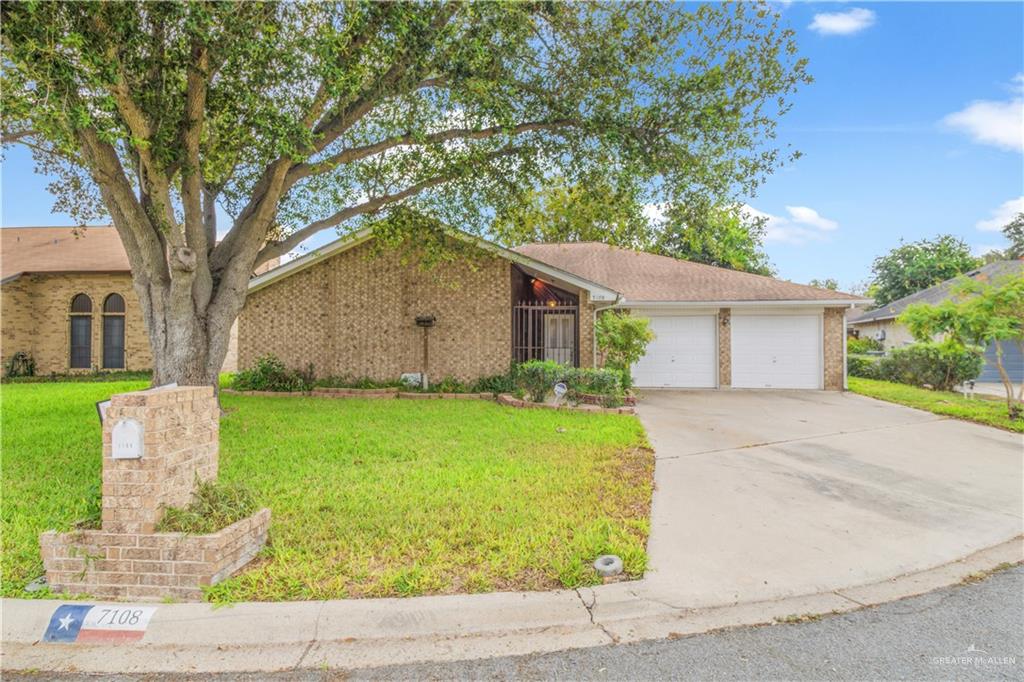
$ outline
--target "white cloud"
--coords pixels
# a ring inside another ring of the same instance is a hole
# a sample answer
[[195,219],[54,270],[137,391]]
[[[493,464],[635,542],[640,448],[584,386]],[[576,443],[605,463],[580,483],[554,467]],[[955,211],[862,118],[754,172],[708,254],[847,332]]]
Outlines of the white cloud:
[[852,8],[843,12],[821,13],[815,14],[812,22],[809,26],[810,29],[824,35],[851,35],[872,26],[876,20],[876,15],[874,11],[862,8]]
[[978,230],[990,232],[998,232],[1007,224],[1019,213],[1024,212],[1024,195],[1020,197],[1008,200],[990,212],[991,217],[977,222],[975,226]]
[[838,222],[825,218],[812,208],[800,206],[786,206],[786,209],[790,214],[794,222],[805,224],[826,231],[834,230],[838,228]]
[[964,109],[946,116],[943,120],[945,124],[968,134],[977,142],[1024,153],[1024,99],[1016,98],[1008,101],[997,101],[981,100],[973,102]]
[[814,209],[802,206],[786,206],[788,216],[780,216],[767,213],[745,204],[742,209],[745,214],[751,218],[763,218],[765,222],[765,240],[769,242],[778,242],[799,245],[812,241],[819,241],[825,239],[827,233],[836,230],[839,226],[836,221],[823,217]]
[[643,215],[647,218],[648,221],[655,224],[664,223],[666,216],[665,212],[666,204],[660,203],[652,203],[650,204],[645,204],[642,210]]
[[975,100],[961,110],[947,115],[941,122],[949,127],[968,134],[976,142],[1024,153],[1024,96],[1024,73],[1017,73],[1010,81],[1007,89],[1018,95],[1008,100]]

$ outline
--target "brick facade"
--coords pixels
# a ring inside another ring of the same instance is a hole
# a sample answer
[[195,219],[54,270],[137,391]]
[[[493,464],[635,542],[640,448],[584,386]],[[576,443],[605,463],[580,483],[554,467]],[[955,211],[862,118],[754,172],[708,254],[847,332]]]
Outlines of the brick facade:
[[823,329],[824,390],[844,390],[845,363],[844,350],[844,339],[846,334],[845,313],[847,309],[842,307],[833,307],[824,309]]
[[[402,373],[423,371],[423,329],[415,325],[416,315],[435,315],[437,324],[428,333],[428,374],[435,382],[447,376],[466,381],[507,371],[511,360],[511,263],[506,259],[488,255],[471,261],[457,260],[424,270],[415,263],[406,263],[396,250],[375,254],[368,242],[342,252],[250,294],[239,320],[238,367],[250,368],[261,355],[274,354],[291,367],[304,370],[311,363],[316,376],[343,376],[381,380],[397,379]],[[593,309],[583,291],[579,315],[580,361],[584,366],[593,365]]]
[[87,369],[70,370],[70,306],[73,297],[83,292],[92,300],[91,349],[91,366],[103,370],[103,302],[110,293],[120,294],[125,302],[125,370],[151,369],[152,358],[146,329],[129,273],[62,273],[58,274],[26,274],[0,287],[0,315],[2,319],[2,353],[4,362],[17,352],[29,352],[36,361],[36,373],[43,374],[91,371]]
[[[265,509],[212,534],[154,533],[166,506],[183,506],[190,501],[196,482],[216,478],[218,458],[219,409],[211,386],[156,389],[112,396],[103,428],[102,530],[84,530],[67,533],[47,532],[40,536],[40,546],[49,585],[55,591],[90,594],[102,598],[154,599],[165,597],[192,599],[202,597],[201,587],[218,583],[249,562],[265,543],[271,513]],[[142,425],[143,451],[138,459],[113,459],[112,436],[115,423],[130,418]]]
[[731,309],[727,308],[719,309],[717,322],[718,326],[717,338],[718,338],[719,384],[719,388],[731,386],[731,375],[732,371],[731,362]]

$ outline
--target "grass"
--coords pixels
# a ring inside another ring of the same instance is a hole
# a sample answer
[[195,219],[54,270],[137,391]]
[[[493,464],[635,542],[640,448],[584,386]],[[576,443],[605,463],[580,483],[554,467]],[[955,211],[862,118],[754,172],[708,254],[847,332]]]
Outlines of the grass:
[[1024,420],[1013,420],[1009,418],[1005,400],[993,399],[977,396],[972,399],[965,398],[962,394],[954,392],[936,391],[895,383],[870,379],[849,377],[849,387],[851,391],[874,398],[896,403],[942,415],[987,425],[1014,432],[1024,433]]
[[[640,576],[645,568],[653,459],[638,421],[629,415],[602,415],[506,408],[487,401],[334,400],[310,398],[223,395],[220,482],[243,484],[253,491],[257,505],[273,510],[269,545],[247,571],[209,590],[210,600],[293,600],[570,587],[599,582],[590,565],[600,553],[621,555],[628,575]],[[42,573],[37,534],[47,529],[67,530],[93,510],[100,473],[100,430],[93,403],[114,393],[143,388],[143,382],[6,385],[2,390],[2,595],[24,597],[23,586]]]

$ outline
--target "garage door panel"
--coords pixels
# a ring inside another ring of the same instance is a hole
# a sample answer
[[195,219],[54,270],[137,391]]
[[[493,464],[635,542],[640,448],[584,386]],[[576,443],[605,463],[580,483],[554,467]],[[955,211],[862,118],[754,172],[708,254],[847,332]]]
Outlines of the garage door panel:
[[821,315],[733,315],[731,325],[732,384],[736,388],[777,388],[820,389],[822,384],[821,353]]
[[717,360],[716,317],[712,315],[694,316],[649,316],[651,330],[655,333],[655,340],[649,344],[645,356],[635,364],[632,371],[634,383],[640,387],[714,388],[717,384]]

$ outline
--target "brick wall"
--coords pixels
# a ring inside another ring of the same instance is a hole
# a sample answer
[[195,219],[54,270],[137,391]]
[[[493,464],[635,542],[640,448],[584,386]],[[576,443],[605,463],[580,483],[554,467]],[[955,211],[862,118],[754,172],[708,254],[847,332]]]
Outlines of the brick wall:
[[[103,440],[102,520],[104,530],[117,533],[152,533],[161,517],[165,506],[183,506],[189,502],[197,478],[202,481],[215,479],[218,471],[219,427],[219,409],[211,386],[194,386],[171,389],[154,389],[113,396],[104,421]],[[112,429],[119,419],[133,419],[142,424],[144,437],[144,455],[137,459],[112,459]]]
[[511,279],[508,260],[487,256],[474,262],[454,261],[425,271],[414,263],[404,263],[398,251],[372,255],[369,242],[352,248],[250,294],[239,320],[238,367],[247,369],[260,356],[271,352],[292,368],[304,368],[311,362],[317,375],[366,377],[378,380],[394,379],[406,372],[422,371],[423,330],[415,325],[415,316],[433,314],[438,322],[429,331],[429,374],[434,382],[448,375],[464,381],[507,371],[511,358]]
[[590,300],[588,292],[582,290],[579,294],[579,310],[578,314],[579,334],[579,363],[581,367],[596,367],[596,352],[594,326],[595,318],[595,307]]
[[844,364],[845,360],[843,350],[844,339],[846,332],[845,317],[846,308],[838,307],[824,309],[823,340],[824,374],[824,390],[844,390]]
[[718,333],[719,387],[731,387],[731,308],[720,308],[718,314]]
[[196,600],[202,598],[202,587],[215,584],[228,577],[255,557],[265,543],[270,520],[270,510],[264,509],[211,535],[191,535],[180,533],[112,533],[104,531],[81,531],[69,533],[45,532],[39,539],[49,587],[56,592],[63,591],[109,599],[155,600],[167,597],[186,600]]
[[152,359],[147,333],[129,273],[69,273],[65,274],[29,274],[3,285],[0,294],[2,302],[2,354],[5,361],[17,351],[31,352],[36,362],[38,374],[61,373],[90,370],[70,370],[70,306],[72,298],[79,293],[86,293],[93,303],[92,324],[91,365],[102,369],[102,354],[103,302],[110,293],[118,293],[124,298],[126,306],[125,323],[125,370],[151,369]]

